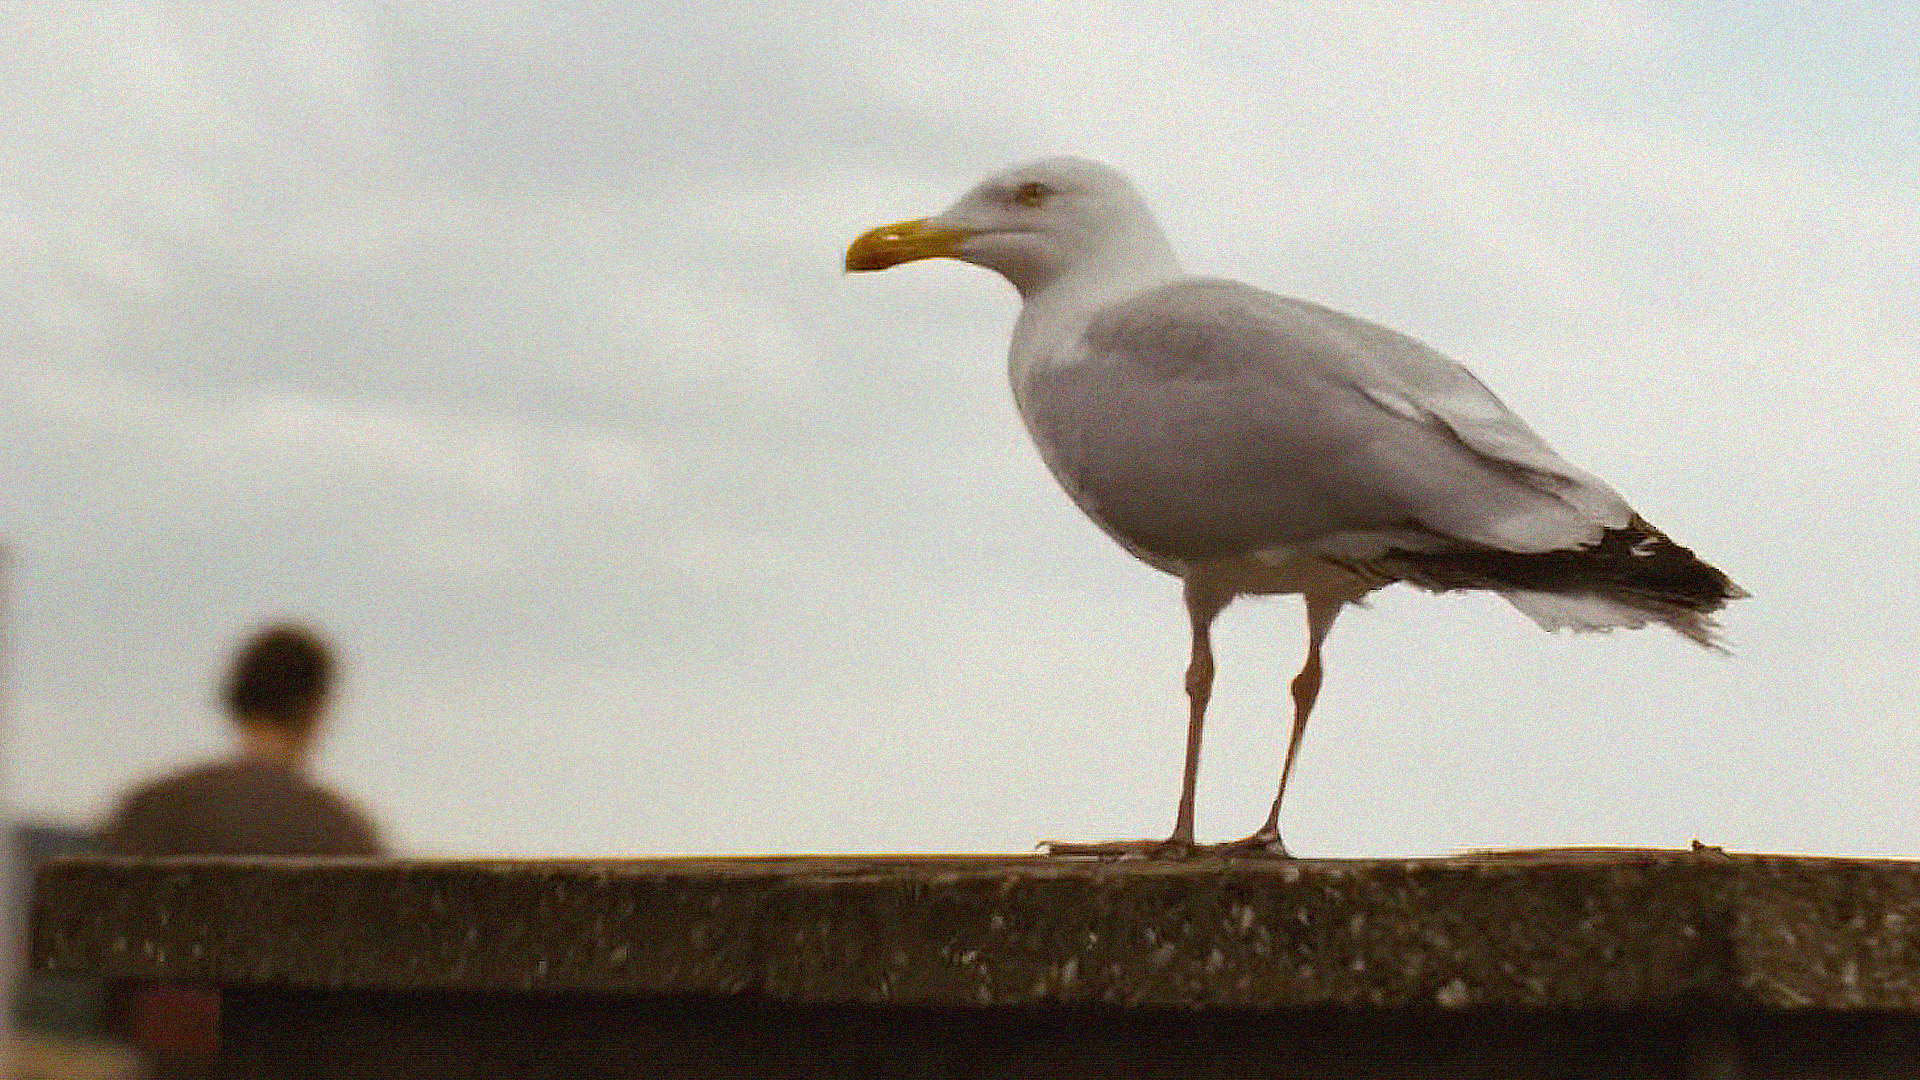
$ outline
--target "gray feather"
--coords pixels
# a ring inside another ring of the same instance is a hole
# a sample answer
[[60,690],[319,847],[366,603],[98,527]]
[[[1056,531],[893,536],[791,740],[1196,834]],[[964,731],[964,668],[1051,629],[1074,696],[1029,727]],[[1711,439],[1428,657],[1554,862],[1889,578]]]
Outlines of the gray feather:
[[1405,545],[1410,534],[1513,551],[1544,551],[1587,544],[1632,517],[1625,503],[1604,484],[1565,462],[1465,369],[1408,337],[1360,319],[1223,280],[1184,279],[1097,312],[1081,337],[1079,354],[1033,371],[1022,389],[1024,412],[1049,462],[1086,511],[1131,547],[1184,560],[1215,558],[1373,530]]

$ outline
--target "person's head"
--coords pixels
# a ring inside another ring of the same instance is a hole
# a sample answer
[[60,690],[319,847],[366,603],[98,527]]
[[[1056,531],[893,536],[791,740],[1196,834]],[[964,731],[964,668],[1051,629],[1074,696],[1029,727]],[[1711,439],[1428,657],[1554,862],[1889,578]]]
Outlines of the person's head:
[[232,720],[244,727],[265,727],[298,736],[309,735],[318,722],[329,695],[334,665],[328,646],[309,630],[289,622],[267,626],[250,637],[236,656],[225,687],[225,703]]

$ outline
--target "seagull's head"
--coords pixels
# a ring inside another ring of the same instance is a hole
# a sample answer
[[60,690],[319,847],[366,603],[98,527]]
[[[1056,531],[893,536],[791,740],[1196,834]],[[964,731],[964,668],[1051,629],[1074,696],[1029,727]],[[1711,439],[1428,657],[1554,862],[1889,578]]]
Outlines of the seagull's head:
[[860,236],[847,250],[845,264],[848,271],[878,270],[925,258],[950,257],[996,270],[1027,298],[1074,271],[1088,268],[1114,278],[1145,272],[1161,278],[1178,269],[1156,223],[1130,182],[1110,166],[1081,158],[1058,157],[1010,168],[979,183],[948,209],[936,216],[877,227]]

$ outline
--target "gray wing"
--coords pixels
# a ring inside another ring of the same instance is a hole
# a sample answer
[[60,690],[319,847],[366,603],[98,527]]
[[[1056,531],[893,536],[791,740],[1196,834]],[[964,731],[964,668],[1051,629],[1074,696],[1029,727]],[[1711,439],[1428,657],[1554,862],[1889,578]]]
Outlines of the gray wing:
[[1464,368],[1404,335],[1350,316],[1227,281],[1188,279],[1104,310],[1069,350],[1030,372],[1016,388],[1023,414],[1046,460],[1082,508],[1125,543],[1157,555],[1192,560],[1278,547],[1315,551],[1375,535],[1383,546],[1455,541],[1522,553],[1577,547],[1630,520],[1633,512],[1606,485],[1566,463]]

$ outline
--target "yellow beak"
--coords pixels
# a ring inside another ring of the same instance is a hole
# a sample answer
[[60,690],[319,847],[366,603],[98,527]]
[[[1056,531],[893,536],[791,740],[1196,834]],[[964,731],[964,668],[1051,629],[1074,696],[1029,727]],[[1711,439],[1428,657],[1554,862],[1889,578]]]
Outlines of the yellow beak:
[[845,269],[849,271],[881,270],[904,263],[927,258],[953,255],[957,244],[975,233],[970,230],[931,225],[926,218],[875,227],[857,238],[845,254]]

